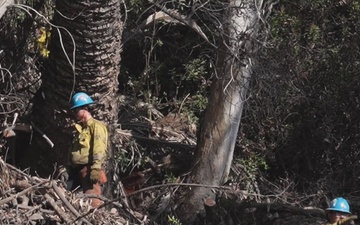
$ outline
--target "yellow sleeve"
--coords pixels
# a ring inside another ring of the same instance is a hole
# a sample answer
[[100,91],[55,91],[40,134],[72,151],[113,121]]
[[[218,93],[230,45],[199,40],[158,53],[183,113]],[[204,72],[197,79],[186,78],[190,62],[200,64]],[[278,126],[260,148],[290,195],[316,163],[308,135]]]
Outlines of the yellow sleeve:
[[93,163],[91,167],[93,169],[100,169],[106,157],[107,152],[108,136],[108,132],[106,126],[99,121],[95,121],[97,122],[94,124],[93,137]]

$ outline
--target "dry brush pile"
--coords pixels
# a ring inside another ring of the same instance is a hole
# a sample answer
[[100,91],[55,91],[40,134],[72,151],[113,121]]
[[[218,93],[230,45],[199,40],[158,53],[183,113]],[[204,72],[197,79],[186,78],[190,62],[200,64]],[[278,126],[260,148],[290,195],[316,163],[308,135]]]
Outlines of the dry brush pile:
[[[31,176],[20,170],[6,163],[0,157],[0,224],[142,224],[146,223],[147,218],[133,211],[122,203],[120,199],[109,200],[103,197],[80,194],[80,192],[71,192],[64,189],[61,181],[54,179],[45,179],[35,176]],[[103,205],[95,209],[90,206],[90,197],[98,197],[104,201]]]

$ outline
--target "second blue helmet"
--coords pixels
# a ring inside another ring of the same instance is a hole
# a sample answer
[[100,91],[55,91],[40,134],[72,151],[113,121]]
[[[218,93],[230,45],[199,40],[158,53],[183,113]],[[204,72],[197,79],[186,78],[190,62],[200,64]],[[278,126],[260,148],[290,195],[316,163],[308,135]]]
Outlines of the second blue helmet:
[[329,211],[335,211],[347,213],[351,214],[350,209],[350,207],[348,201],[341,197],[339,197],[332,200],[329,206],[326,210]]

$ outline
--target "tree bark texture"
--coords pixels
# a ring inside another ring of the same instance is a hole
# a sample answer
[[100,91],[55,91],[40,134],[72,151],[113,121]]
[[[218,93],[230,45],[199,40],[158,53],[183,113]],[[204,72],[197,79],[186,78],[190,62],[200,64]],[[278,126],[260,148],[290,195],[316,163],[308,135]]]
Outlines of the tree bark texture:
[[70,120],[73,116],[69,111],[71,95],[76,92],[83,91],[89,94],[96,103],[93,116],[109,125],[113,124],[117,116],[116,94],[118,89],[118,77],[120,69],[120,45],[122,28],[120,6],[120,1],[114,0],[103,1],[99,0],[57,0],[53,23],[57,26],[52,28],[50,47],[50,54],[46,68],[42,76],[42,85],[36,99],[33,115],[37,124],[44,130],[55,145],[52,158],[65,163],[68,149],[72,139],[70,132]]
[[[244,1],[242,0],[230,1],[227,11],[224,24],[225,28],[219,49],[218,60],[216,65],[217,71],[216,77],[213,83],[208,105],[205,114],[200,133],[194,165],[191,175],[191,182],[212,186],[221,185],[227,178],[233,158],[233,154],[243,109],[246,99],[246,95],[249,85],[249,80],[251,76],[252,62],[251,58],[252,48],[252,40],[256,32],[258,19],[255,4],[256,1],[250,0]],[[215,199],[214,193],[210,188],[200,187],[191,189],[178,210],[179,216],[184,224],[191,224],[195,221],[196,215],[204,213],[204,199],[209,198]]]

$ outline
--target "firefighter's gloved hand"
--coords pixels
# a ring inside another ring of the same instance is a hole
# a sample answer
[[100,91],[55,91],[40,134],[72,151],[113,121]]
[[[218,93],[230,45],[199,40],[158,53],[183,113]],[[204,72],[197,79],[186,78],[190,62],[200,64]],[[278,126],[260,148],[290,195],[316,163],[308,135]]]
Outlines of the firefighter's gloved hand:
[[90,178],[91,182],[96,183],[98,183],[100,180],[100,171],[102,170],[98,169],[91,169],[90,176]]

